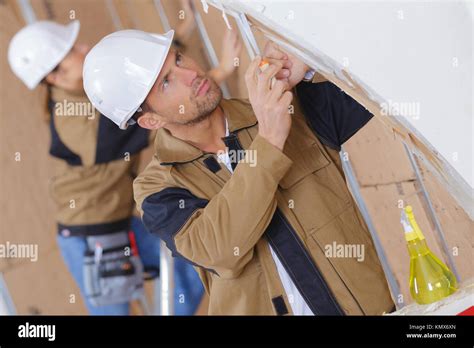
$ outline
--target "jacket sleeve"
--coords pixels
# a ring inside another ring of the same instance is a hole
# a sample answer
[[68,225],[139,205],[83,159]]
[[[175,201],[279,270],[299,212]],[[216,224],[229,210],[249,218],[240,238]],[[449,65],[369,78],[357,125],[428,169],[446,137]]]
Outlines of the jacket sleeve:
[[315,83],[301,82],[296,87],[296,92],[306,119],[309,124],[322,143],[333,149],[340,151],[341,145],[351,137],[374,116],[352,98],[329,81]]
[[99,125],[97,112],[93,118],[73,116],[72,117],[58,116],[54,107],[55,102],[51,100],[49,104],[51,115],[50,123],[51,137],[51,141],[50,154],[64,160],[69,164],[87,166],[91,166],[95,164],[97,144],[98,125]]
[[158,235],[165,241],[169,249],[175,254],[183,257],[194,264],[215,272],[222,277],[232,277],[238,275],[246,264],[251,260],[254,247],[262,236],[271,219],[276,208],[275,194],[279,182],[291,166],[292,161],[278,149],[257,134],[248,150],[256,150],[257,164],[253,167],[243,161],[238,164],[234,173],[219,193],[210,200],[199,198],[184,188],[169,187],[146,197],[141,204],[142,217],[145,225],[149,231]]

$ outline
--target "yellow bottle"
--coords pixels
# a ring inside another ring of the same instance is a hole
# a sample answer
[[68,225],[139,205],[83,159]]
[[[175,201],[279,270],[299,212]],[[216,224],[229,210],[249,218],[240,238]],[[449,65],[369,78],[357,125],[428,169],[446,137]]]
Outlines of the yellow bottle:
[[420,304],[427,304],[435,302],[454,293],[457,289],[457,282],[455,276],[444,263],[435,256],[428,247],[424,237],[414,217],[412,207],[407,205],[402,213],[401,222],[404,228],[407,245],[410,257],[410,291],[411,295],[416,302]]

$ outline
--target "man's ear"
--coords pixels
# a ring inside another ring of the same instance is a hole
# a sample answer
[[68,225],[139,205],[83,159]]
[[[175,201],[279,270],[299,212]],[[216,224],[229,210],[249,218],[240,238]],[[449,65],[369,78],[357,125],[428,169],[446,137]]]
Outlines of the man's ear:
[[77,50],[79,52],[85,55],[86,54],[90,51],[90,46],[86,44],[82,43],[77,43],[75,46],[75,47]]
[[46,82],[47,82],[52,85],[55,85],[57,80],[57,74],[56,72],[52,72],[48,74],[45,78]]
[[166,124],[157,114],[150,112],[146,112],[140,116],[137,121],[138,125],[143,128],[151,130],[157,130],[164,127]]

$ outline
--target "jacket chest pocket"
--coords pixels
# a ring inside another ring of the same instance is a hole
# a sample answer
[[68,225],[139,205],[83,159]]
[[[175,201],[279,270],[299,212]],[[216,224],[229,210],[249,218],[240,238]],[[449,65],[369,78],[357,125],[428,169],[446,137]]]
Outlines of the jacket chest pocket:
[[294,162],[293,166],[290,170],[280,182],[280,191],[287,202],[288,206],[293,212],[295,216],[302,226],[307,234],[312,233],[322,227],[344,211],[351,205],[351,198],[344,177],[341,175],[336,166],[323,152],[319,147],[319,144],[315,143],[307,147],[291,156]]
[[329,165],[330,161],[326,157],[321,151],[316,143],[313,144],[302,149],[295,149],[290,152],[294,154],[291,158],[294,162],[292,167],[283,178],[280,182],[280,187],[284,189],[288,189],[296,184],[304,178],[312,173]]

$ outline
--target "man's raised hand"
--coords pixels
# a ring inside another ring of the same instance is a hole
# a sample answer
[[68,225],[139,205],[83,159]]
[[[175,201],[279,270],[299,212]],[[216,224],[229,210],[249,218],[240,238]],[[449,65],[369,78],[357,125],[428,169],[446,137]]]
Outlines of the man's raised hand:
[[261,61],[261,57],[257,56],[251,63],[246,73],[245,78],[249,94],[249,99],[259,124],[259,134],[269,142],[281,150],[283,150],[284,145],[289,133],[291,126],[291,117],[289,111],[289,106],[293,97],[292,93],[288,89],[288,83],[282,80],[277,80],[271,89],[271,80],[283,69],[283,64],[279,62],[272,63],[264,72],[260,72],[259,65]]

